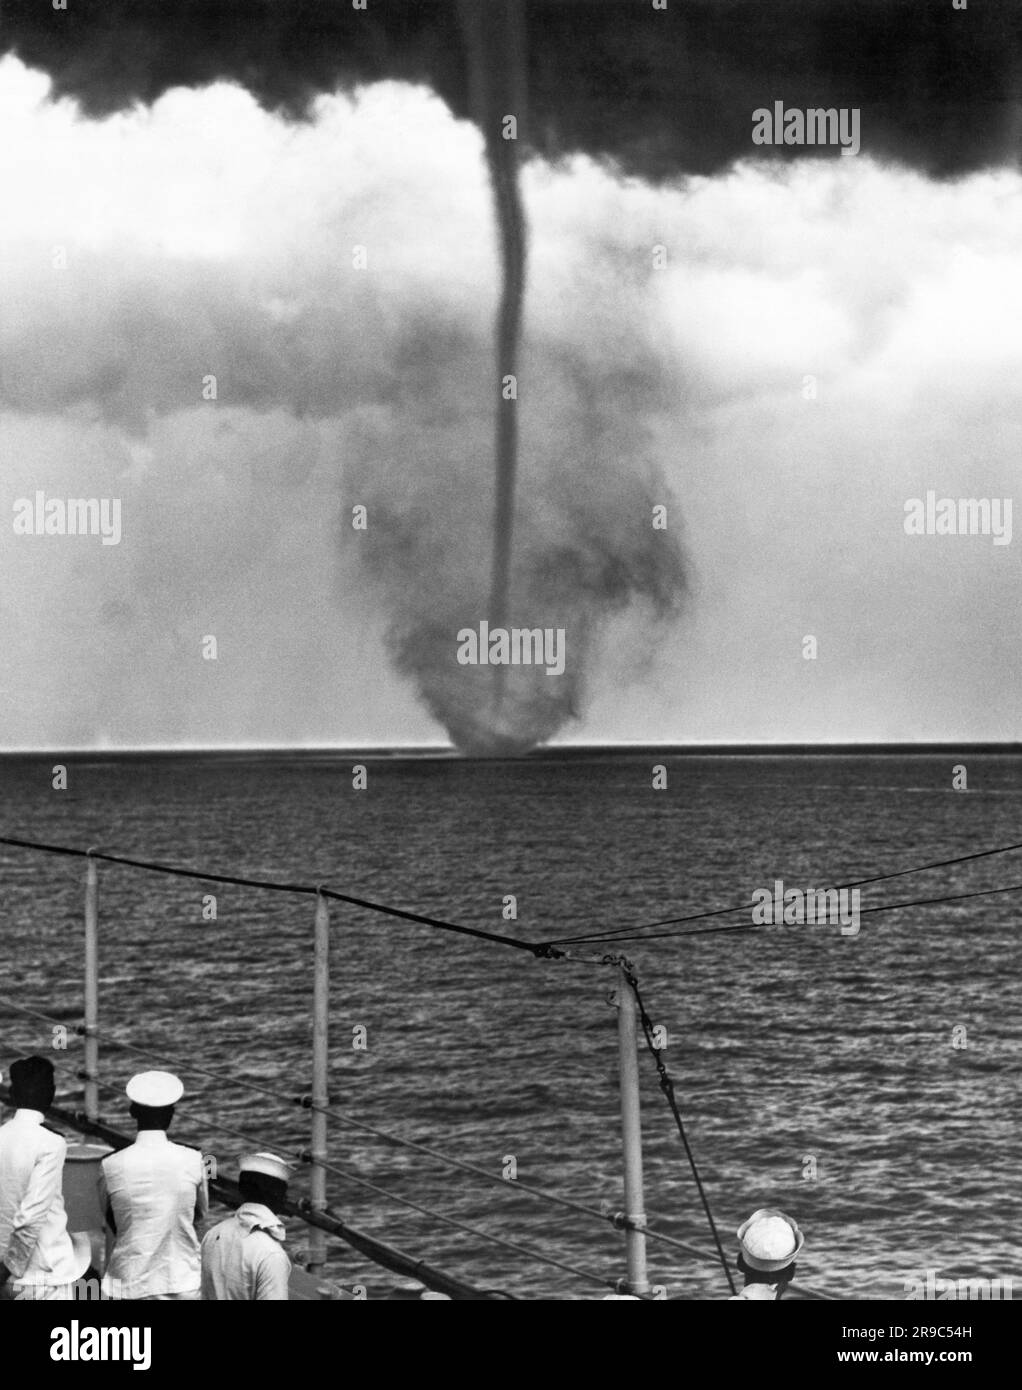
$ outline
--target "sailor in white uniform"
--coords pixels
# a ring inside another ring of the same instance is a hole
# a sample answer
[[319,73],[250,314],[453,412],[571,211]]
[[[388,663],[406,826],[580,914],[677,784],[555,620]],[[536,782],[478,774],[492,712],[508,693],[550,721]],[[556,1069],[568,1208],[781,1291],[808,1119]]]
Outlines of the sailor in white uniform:
[[234,1214],[206,1233],[201,1246],[202,1278],[202,1299],[213,1301],[279,1301],[288,1299],[291,1262],[284,1249],[285,1229],[277,1214],[287,1195],[290,1164],[273,1154],[262,1152],[243,1157],[240,1168],[239,1190],[244,1201]]
[[45,1112],[52,1104],[55,1094],[54,1067],[47,1059],[35,1056],[13,1062],[9,1071],[11,1098],[16,1110],[13,1117],[0,1127],[0,1285],[4,1298],[18,1300],[70,1300],[74,1298],[73,1286],[89,1266],[90,1250],[87,1235],[75,1240],[68,1233],[61,1178],[68,1144],[61,1136],[44,1127]]
[[737,1264],[745,1279],[745,1285],[740,1293],[731,1297],[730,1301],[772,1301],[780,1298],[796,1272],[795,1261],[804,1244],[804,1238],[795,1221],[777,1209],[758,1209],[736,1232],[740,1245]]
[[169,1141],[167,1132],[184,1089],[178,1077],[166,1072],[152,1071],[134,1075],[125,1088],[139,1132],[133,1144],[103,1159],[99,1198],[114,1239],[104,1278],[104,1289],[111,1297],[133,1300],[198,1300],[200,1284],[199,1240],[196,1227],[208,1210],[208,1190],[202,1156],[196,1149]]

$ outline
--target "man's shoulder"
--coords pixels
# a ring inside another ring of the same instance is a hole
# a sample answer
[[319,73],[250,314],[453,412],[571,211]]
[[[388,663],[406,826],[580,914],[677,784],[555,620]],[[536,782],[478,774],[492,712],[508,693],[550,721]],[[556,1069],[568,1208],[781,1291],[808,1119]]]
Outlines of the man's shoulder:
[[203,1155],[200,1149],[193,1146],[170,1141],[168,1145],[168,1150],[183,1171],[201,1177],[203,1170]]
[[283,1244],[264,1230],[255,1229],[248,1234],[247,1241],[251,1255],[263,1267],[278,1267],[291,1271],[291,1261]]
[[201,1161],[202,1155],[202,1150],[197,1146],[188,1144],[174,1140],[168,1140],[169,1147],[173,1150],[182,1153],[197,1156]]
[[0,1126],[0,1148],[34,1152],[36,1153],[66,1151],[67,1141],[63,1135],[47,1126],[38,1124],[16,1124],[12,1118]]
[[68,1144],[65,1134],[46,1124],[37,1127],[36,1132],[42,1147],[49,1151],[61,1150],[66,1151]]
[[260,1258],[264,1257],[278,1260],[282,1257],[290,1263],[285,1250],[283,1241],[277,1238],[262,1226],[256,1225],[248,1228],[245,1235],[245,1241],[250,1250],[259,1254]]
[[237,1227],[236,1215],[232,1213],[208,1228],[202,1239],[201,1244],[203,1248],[215,1243],[227,1234],[228,1229]]

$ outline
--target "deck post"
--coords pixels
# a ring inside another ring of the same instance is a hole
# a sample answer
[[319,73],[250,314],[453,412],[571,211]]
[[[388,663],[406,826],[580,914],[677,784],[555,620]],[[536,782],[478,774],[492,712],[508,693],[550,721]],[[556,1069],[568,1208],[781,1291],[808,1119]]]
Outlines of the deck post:
[[624,1169],[625,1216],[630,1224],[626,1228],[627,1277],[623,1291],[634,1294],[644,1294],[649,1292],[646,1256],[646,1248],[639,1080],[637,1053],[637,1017],[636,998],[622,966],[618,998],[619,1067]]
[[[327,1117],[325,1110],[329,1103],[328,1077],[329,967],[329,911],[326,898],[319,892],[316,903],[314,959],[313,1035],[310,1204],[313,1211],[324,1213],[327,1206],[326,1171],[323,1165],[327,1158]],[[314,1273],[324,1267],[326,1256],[326,1236],[322,1229],[310,1227],[308,1270]]]
[[84,1105],[87,1119],[94,1122],[99,1118],[98,1060],[98,880],[97,863],[90,849],[86,861],[84,984],[84,1064],[82,1074],[84,1081]]

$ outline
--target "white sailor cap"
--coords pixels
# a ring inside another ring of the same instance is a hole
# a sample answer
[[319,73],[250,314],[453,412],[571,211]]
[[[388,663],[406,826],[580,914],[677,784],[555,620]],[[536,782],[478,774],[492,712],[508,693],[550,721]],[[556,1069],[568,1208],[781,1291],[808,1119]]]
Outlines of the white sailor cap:
[[751,1268],[763,1272],[777,1272],[796,1259],[804,1244],[804,1236],[794,1220],[777,1209],[758,1209],[736,1232],[746,1262]]
[[153,1070],[136,1074],[131,1078],[126,1087],[126,1094],[131,1101],[142,1106],[152,1108],[161,1108],[174,1105],[180,1100],[184,1092],[184,1085],[177,1076],[165,1071]]
[[244,1156],[240,1162],[240,1172],[260,1173],[287,1183],[291,1176],[293,1165],[286,1160],[270,1152],[260,1152]]

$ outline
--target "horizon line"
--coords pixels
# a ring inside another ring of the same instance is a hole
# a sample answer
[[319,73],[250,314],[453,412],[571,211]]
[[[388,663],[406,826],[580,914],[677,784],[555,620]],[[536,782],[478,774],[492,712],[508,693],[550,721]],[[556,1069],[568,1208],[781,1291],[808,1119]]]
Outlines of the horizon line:
[[542,744],[520,755],[500,754],[492,755],[464,754],[452,743],[294,744],[197,744],[46,746],[0,748],[0,759],[64,755],[70,757],[124,757],[217,755],[334,756],[442,755],[465,760],[526,760],[549,755],[602,752],[660,750],[665,753],[757,753],[896,752],[909,753],[960,749],[1022,752],[1022,740],[963,739],[873,740],[787,740],[737,741],[713,740],[678,742],[639,740]]

